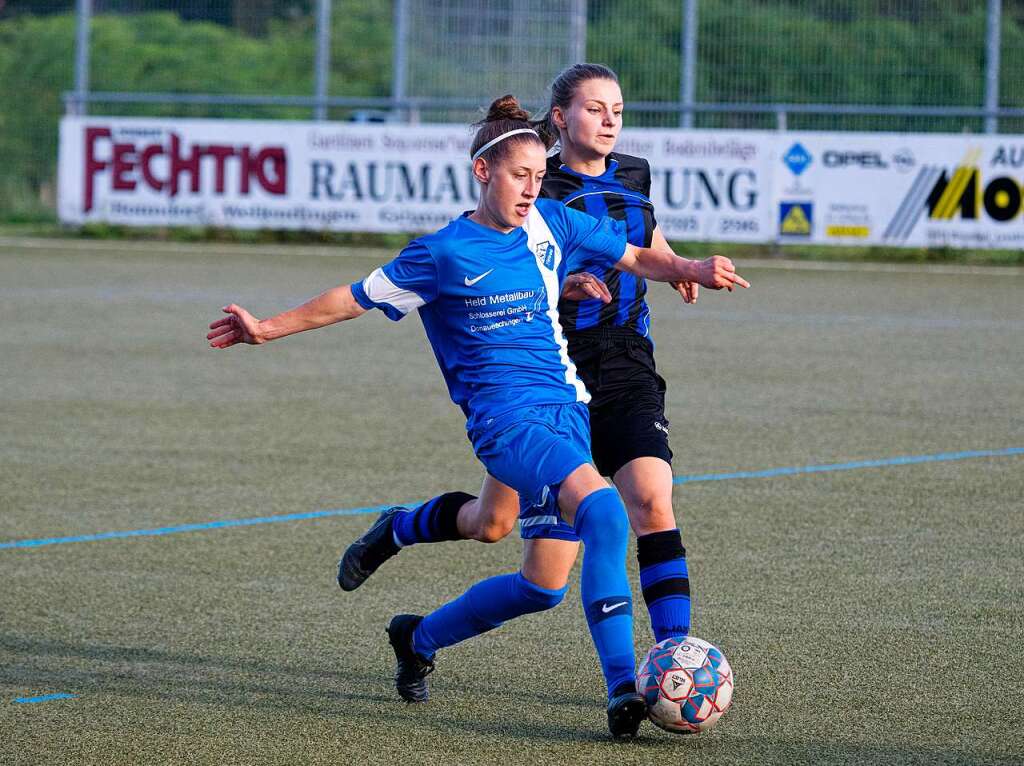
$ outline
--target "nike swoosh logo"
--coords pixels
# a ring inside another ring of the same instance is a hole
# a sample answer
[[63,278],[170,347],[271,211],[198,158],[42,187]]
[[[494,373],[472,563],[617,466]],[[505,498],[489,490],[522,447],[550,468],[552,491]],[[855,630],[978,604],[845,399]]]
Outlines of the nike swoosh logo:
[[603,613],[608,613],[618,608],[627,604],[629,602],[623,601],[611,605],[607,604],[603,604],[601,608]]
[[494,269],[491,269],[470,280],[469,276],[464,277],[464,282],[467,287],[473,286],[478,282],[493,272]]

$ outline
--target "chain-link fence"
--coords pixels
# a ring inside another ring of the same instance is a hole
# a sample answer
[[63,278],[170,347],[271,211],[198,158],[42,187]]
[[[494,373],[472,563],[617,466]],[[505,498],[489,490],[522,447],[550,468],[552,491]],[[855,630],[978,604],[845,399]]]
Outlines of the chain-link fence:
[[975,132],[1024,130],[1024,88],[1015,74],[1024,62],[1024,0],[491,0],[483,4],[461,0],[251,0],[174,2],[155,0],[0,0],[0,155],[6,160],[0,187],[0,219],[52,207],[57,122],[62,111],[125,115],[362,120],[461,121],[475,119],[492,98],[510,91],[531,107],[544,106],[546,84],[561,67],[582,59],[604,62],[619,72],[626,101],[628,126]]
[[[497,96],[513,93],[526,103],[541,104],[553,74],[570,62],[586,59],[586,0],[508,0],[483,4],[470,0],[399,0],[396,7],[396,53],[393,66],[397,76],[396,96],[426,99],[432,102],[441,99],[475,108],[485,106]],[[461,120],[467,116],[465,109],[435,108],[425,114],[413,112],[412,119]]]

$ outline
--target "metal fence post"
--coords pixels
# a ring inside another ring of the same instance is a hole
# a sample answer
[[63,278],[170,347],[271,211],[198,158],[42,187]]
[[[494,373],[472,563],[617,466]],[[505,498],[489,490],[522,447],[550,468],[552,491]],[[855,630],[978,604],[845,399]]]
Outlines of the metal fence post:
[[69,102],[71,114],[82,116],[87,115],[88,105],[87,99],[89,88],[90,33],[92,10],[92,0],[76,0],[76,45],[75,68],[75,97],[73,101]]
[[327,120],[327,106],[326,102],[328,87],[330,60],[330,46],[331,0],[317,0],[317,40],[315,58],[315,92],[314,121],[323,121]]
[[[406,92],[408,25],[408,0],[395,0],[394,6],[392,76],[392,99],[397,102],[403,101],[407,96]],[[411,115],[408,111],[404,113],[407,121]],[[402,110],[398,109],[395,113],[402,115]]]
[[571,15],[572,48],[571,52],[572,60],[568,63],[573,64],[587,62],[586,51],[587,21],[587,0],[574,0]]
[[776,130],[779,132],[786,132],[788,129],[787,113],[783,107],[779,106],[776,109]]
[[[988,0],[986,50],[985,109],[990,112],[997,111],[999,104],[1001,25],[1001,10],[1002,0]],[[993,113],[985,117],[985,133],[992,134],[998,132],[998,119]]]
[[683,109],[679,126],[688,129],[692,128],[694,123],[694,114],[692,110],[695,100],[696,78],[696,51],[698,12],[697,5],[699,0],[683,0],[682,14],[681,47],[681,74],[680,97]]

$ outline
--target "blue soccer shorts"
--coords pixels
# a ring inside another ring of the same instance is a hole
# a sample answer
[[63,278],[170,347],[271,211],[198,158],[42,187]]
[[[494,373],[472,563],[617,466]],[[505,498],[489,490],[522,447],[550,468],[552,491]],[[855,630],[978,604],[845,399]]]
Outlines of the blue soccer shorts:
[[586,405],[579,403],[552,405],[540,405],[521,408],[488,420],[486,428],[470,435],[474,450],[490,475],[517,491],[520,497],[520,534],[524,539],[547,538],[580,541],[573,528],[562,519],[558,506],[558,487],[578,466],[591,463],[589,414]]

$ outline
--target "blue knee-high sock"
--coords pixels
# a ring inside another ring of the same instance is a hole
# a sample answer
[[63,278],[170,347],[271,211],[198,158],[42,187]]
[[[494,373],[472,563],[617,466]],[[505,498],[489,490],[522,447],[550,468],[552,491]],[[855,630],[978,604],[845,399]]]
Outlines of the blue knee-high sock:
[[611,488],[595,491],[584,499],[577,509],[574,526],[584,545],[581,581],[581,594],[587,621],[599,656],[610,697],[635,683],[632,606],[631,591],[626,572],[625,563],[629,527],[625,509],[618,494]]
[[561,602],[569,586],[554,590],[543,588],[527,580],[520,572],[490,578],[477,583],[459,597],[427,615],[416,628],[413,637],[413,650],[426,659],[432,659],[437,650],[491,630],[508,620],[519,616],[552,608]]
[[690,588],[685,551],[678,528],[639,536],[637,542],[637,554],[640,570],[640,582],[656,642],[675,636],[686,636],[689,632],[691,621],[691,609]]
[[452,492],[443,494],[429,500],[411,511],[397,514],[392,524],[394,542],[401,548],[418,543],[464,539],[457,529],[457,517],[459,509],[468,501],[476,497],[463,492]]

